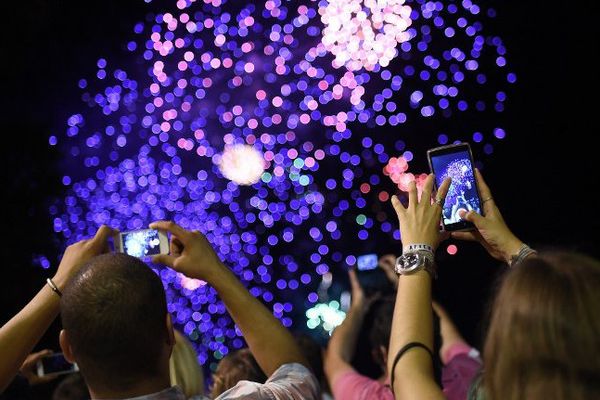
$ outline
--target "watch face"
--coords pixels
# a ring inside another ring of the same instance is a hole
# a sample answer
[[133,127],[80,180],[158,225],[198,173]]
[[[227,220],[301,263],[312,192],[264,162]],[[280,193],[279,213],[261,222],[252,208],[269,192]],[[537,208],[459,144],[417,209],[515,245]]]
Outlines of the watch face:
[[424,258],[420,254],[416,253],[407,253],[409,254],[404,254],[400,257],[399,257],[397,265],[399,273],[406,273],[414,270],[420,267],[424,266]]
[[395,267],[395,273],[405,275],[411,274],[424,269],[428,272],[434,277],[436,276],[434,266],[435,265],[431,254],[426,253],[422,252],[417,252],[413,253],[406,253],[402,255],[397,259]]
[[419,259],[420,258],[418,254],[414,253],[410,254],[409,254],[404,258],[403,267],[405,268],[409,268],[414,265],[418,263]]

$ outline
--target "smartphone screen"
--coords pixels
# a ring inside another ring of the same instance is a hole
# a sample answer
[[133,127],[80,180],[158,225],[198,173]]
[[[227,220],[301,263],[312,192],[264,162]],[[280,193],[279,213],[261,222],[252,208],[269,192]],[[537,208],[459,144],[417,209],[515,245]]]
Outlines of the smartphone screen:
[[440,186],[444,180],[448,177],[452,178],[452,183],[447,194],[443,208],[442,222],[446,231],[469,230],[474,228],[473,224],[467,221],[461,219],[460,215],[463,210],[467,212],[473,210],[482,215],[481,201],[475,179],[472,154],[471,155],[470,146],[466,143],[445,146],[429,150],[428,155],[431,170],[435,175],[436,188]]
[[74,372],[79,370],[76,364],[72,364],[65,359],[62,353],[56,353],[43,357],[38,363],[38,375],[61,374],[69,373]]
[[123,252],[131,256],[140,258],[160,254],[161,252],[161,241],[159,235],[159,231],[152,229],[144,229],[142,230],[130,231],[121,233],[121,243]]
[[378,267],[378,258],[376,254],[365,254],[367,255],[358,256],[357,259],[357,269],[360,271],[372,270]]

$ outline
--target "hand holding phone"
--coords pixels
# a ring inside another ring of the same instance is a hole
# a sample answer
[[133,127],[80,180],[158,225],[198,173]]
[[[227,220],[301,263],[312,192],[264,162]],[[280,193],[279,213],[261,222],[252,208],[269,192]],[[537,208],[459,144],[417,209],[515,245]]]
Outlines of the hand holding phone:
[[357,255],[356,268],[356,277],[358,283],[367,297],[371,297],[378,293],[385,294],[393,292],[394,288],[388,279],[384,271],[378,267],[379,261],[378,255],[374,253],[370,253],[358,256]]
[[37,375],[41,377],[49,375],[60,375],[67,374],[79,371],[77,364],[73,364],[66,360],[63,353],[55,353],[44,355],[37,363]]
[[204,235],[198,231],[189,231],[174,223],[169,221],[157,221],[150,224],[152,228],[171,233],[171,246],[173,253],[169,255],[158,255],[153,257],[153,262],[166,265],[183,274],[190,278],[200,279],[210,283],[226,274],[230,273],[228,268],[224,266],[212,246]]
[[475,177],[471,150],[468,143],[459,143],[427,150],[428,159],[431,171],[435,176],[435,186],[439,188],[443,181],[450,177],[452,181],[446,197],[442,212],[442,223],[445,231],[465,231],[474,229],[474,224],[461,218],[464,213],[473,210],[482,215],[483,211],[480,193]]
[[467,214],[467,218],[473,223],[477,230],[476,234],[473,232],[452,232],[452,238],[462,240],[479,241],[492,257],[509,264],[511,256],[518,253],[523,242],[514,235],[506,224],[498,208],[495,203],[490,190],[483,178],[479,170],[475,170],[475,174],[479,189],[482,196],[482,207],[485,212],[485,217],[474,213]]

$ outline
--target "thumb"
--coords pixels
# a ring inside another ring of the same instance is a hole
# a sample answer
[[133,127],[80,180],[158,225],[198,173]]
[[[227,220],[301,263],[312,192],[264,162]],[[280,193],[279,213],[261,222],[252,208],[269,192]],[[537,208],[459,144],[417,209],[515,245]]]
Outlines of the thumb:
[[460,214],[461,218],[468,221],[473,223],[479,230],[485,222],[485,218],[473,210],[470,211],[465,213],[464,212]]
[[161,254],[157,255],[152,256],[152,262],[156,264],[162,264],[170,267],[175,269],[174,266],[176,258],[177,257],[167,254]]

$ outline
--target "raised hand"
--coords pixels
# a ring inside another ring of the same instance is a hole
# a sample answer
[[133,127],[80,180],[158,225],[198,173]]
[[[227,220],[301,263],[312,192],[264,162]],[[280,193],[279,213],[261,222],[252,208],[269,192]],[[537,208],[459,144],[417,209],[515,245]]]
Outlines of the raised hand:
[[150,224],[150,228],[169,232],[171,234],[170,243],[170,254],[164,254],[153,256],[153,262],[167,265],[177,271],[191,278],[200,279],[207,281],[211,280],[214,274],[225,268],[212,247],[204,235],[197,231],[189,231],[170,221],[158,221]]
[[467,232],[454,232],[450,235],[455,239],[477,241],[482,244],[491,256],[502,261],[509,262],[511,256],[517,253],[523,242],[518,239],[510,230],[506,224],[493,198],[490,190],[478,169],[475,169],[475,175],[482,199],[482,204],[485,217],[472,210],[468,212],[461,214],[461,218],[473,223],[478,230]]
[[37,362],[45,356],[52,354],[52,351],[48,349],[39,352],[33,353],[28,356],[23,363],[20,369],[20,373],[25,377],[32,386],[49,382],[57,378],[60,374],[49,374],[42,376],[38,376],[36,372],[37,368]]
[[382,296],[378,293],[374,294],[369,297],[366,296],[362,287],[361,286],[355,271],[354,269],[349,271],[349,278],[351,287],[351,291],[352,307],[360,308],[364,310],[368,310],[373,303]]
[[383,270],[387,278],[395,289],[398,285],[398,277],[395,271],[396,256],[392,254],[387,254],[380,257],[378,263],[378,267]]
[[108,242],[108,238],[114,235],[116,231],[104,225],[102,225],[97,231],[94,238],[82,240],[67,247],[65,251],[53,280],[58,287],[62,290],[70,278],[75,275],[78,270],[89,260],[98,255],[109,252]]
[[441,208],[451,183],[451,179],[446,179],[439,188],[436,197],[436,201],[432,203],[431,198],[433,187],[434,176],[430,173],[425,181],[420,201],[418,199],[416,185],[414,181],[410,183],[409,190],[409,203],[406,208],[401,204],[397,196],[392,196],[392,204],[397,214],[400,223],[401,239],[404,246],[417,243],[426,244],[431,246],[435,249],[443,238],[443,234],[439,231],[441,216]]

